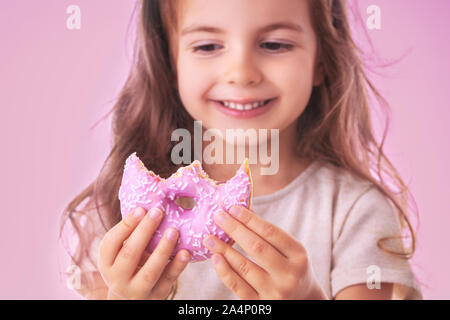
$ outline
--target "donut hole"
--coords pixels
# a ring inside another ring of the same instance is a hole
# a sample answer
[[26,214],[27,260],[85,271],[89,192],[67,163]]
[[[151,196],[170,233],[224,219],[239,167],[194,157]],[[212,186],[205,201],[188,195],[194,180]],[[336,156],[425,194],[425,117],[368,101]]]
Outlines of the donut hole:
[[193,209],[197,204],[194,198],[186,196],[180,196],[176,198],[175,201],[176,204],[184,209],[189,210]]

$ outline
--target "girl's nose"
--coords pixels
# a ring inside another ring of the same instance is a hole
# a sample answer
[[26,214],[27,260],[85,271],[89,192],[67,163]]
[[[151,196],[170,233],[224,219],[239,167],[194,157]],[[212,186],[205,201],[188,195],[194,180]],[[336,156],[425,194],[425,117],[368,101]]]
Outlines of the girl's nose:
[[226,72],[225,78],[227,83],[245,87],[246,86],[252,86],[256,85],[261,82],[262,78],[262,73],[259,67],[255,58],[252,54],[249,49],[242,49],[230,55]]

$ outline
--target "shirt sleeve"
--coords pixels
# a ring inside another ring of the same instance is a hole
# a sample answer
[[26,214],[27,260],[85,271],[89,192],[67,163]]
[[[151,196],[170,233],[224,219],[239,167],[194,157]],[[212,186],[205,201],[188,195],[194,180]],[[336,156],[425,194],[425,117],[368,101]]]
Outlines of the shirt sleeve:
[[[378,240],[385,237],[400,236],[402,233],[398,215],[392,202],[379,191],[373,184],[357,198],[344,217],[341,224],[334,229],[333,236],[334,241],[331,271],[331,293],[334,298],[339,291],[349,286],[357,284],[365,284],[373,290],[379,288],[378,284],[387,283],[393,283],[393,299],[422,299],[421,290],[417,283],[408,260],[388,254],[380,249],[377,244]],[[385,247],[396,252],[404,250],[401,238],[380,243]]]

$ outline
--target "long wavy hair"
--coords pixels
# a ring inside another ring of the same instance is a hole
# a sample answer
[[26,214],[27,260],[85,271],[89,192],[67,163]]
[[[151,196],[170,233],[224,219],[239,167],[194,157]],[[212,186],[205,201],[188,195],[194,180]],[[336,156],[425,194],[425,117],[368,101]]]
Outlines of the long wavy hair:
[[[69,252],[73,263],[80,268],[85,277],[82,282],[84,287],[95,289],[95,284],[88,275],[87,264],[96,269],[96,262],[90,254],[94,238],[101,236],[121,220],[120,205],[118,194],[126,158],[135,151],[146,166],[166,179],[180,166],[173,165],[170,154],[175,142],[171,142],[171,132],[178,128],[187,128],[192,134],[194,120],[185,110],[178,93],[176,71],[173,54],[176,50],[175,34],[179,15],[179,0],[138,0],[134,12],[138,14],[132,65],[127,79],[112,108],[105,117],[112,113],[112,128],[113,140],[111,149],[96,179],[71,201],[64,210],[61,218],[60,239],[66,224],[70,223],[79,243],[75,252]],[[415,251],[416,241],[415,232],[407,213],[417,212],[415,201],[408,188],[384,152],[383,147],[389,125],[389,105],[369,79],[366,72],[369,68],[361,58],[363,53],[353,39],[349,25],[347,0],[310,0],[312,22],[318,38],[319,62],[324,72],[324,80],[320,86],[314,87],[308,105],[298,120],[298,155],[305,158],[327,161],[373,183],[394,205],[403,229],[407,227],[410,234],[410,250],[392,251],[384,245],[385,241],[396,237],[379,239],[377,244],[380,249],[403,259],[410,259]],[[382,139],[378,142],[372,127],[369,93],[374,95],[387,116]],[[176,284],[168,298],[173,298],[176,293]],[[94,218],[101,222],[101,226],[94,222]]]

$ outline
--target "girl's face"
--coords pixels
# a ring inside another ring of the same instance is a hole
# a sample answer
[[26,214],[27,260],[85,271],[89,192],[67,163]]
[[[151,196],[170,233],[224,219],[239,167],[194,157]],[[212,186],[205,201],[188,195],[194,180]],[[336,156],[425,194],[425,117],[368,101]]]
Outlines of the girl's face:
[[[195,120],[201,120],[204,128],[217,128],[224,134],[227,128],[257,129],[262,128],[280,130],[280,134],[298,118],[307,105],[314,85],[320,84],[320,79],[316,68],[317,40],[311,23],[308,0],[181,0],[179,26],[177,38],[177,59],[178,87],[181,99],[186,109]],[[242,117],[243,112],[236,111],[232,114],[218,105],[215,101],[238,101],[246,98],[256,102],[271,98],[277,98],[267,106],[262,113],[253,111],[251,117]]]

